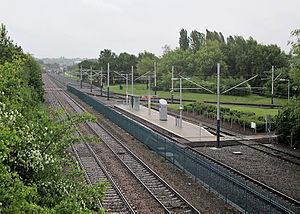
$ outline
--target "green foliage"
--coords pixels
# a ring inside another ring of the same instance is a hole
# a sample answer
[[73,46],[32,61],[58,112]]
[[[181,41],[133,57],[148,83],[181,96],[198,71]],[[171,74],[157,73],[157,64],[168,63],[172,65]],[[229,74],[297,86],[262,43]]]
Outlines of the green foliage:
[[[220,117],[226,121],[230,123],[231,119],[242,126],[245,124],[246,129],[251,127],[251,122],[255,122],[257,131],[264,131],[265,129],[265,124],[264,117],[260,116],[258,116],[253,112],[248,112],[236,110],[231,110],[230,108],[226,107],[220,107]],[[216,118],[217,108],[215,105],[206,104],[199,102],[195,102],[197,103],[191,103],[187,105],[184,106],[185,110],[188,110],[189,112],[193,111],[193,110],[202,114],[207,115],[212,118]]]
[[[146,73],[146,72],[153,71],[154,69],[154,62],[156,61],[148,57],[145,57],[143,58],[138,62],[137,67],[137,71],[139,75],[142,75]],[[151,75],[150,73],[149,75]]]
[[184,29],[182,29],[181,28],[179,41],[180,49],[185,50],[187,50],[189,47],[189,40],[187,35],[187,31]]
[[220,63],[222,70],[222,74],[227,74],[227,66],[225,62],[223,60],[224,57],[219,44],[217,41],[212,41],[208,40],[205,45],[205,46],[201,47],[203,48],[194,54],[193,59],[193,65],[195,69],[194,72],[195,75],[203,75],[206,80],[206,76],[211,76],[216,74],[217,68],[217,63]]
[[278,115],[275,120],[276,128],[276,133],[278,136],[278,142],[286,144],[291,145],[292,142],[296,147],[300,147],[300,102],[295,99],[291,101],[289,105],[285,106],[284,108],[280,110]]
[[[75,143],[81,141],[82,137],[74,137],[80,123],[87,121],[93,121],[96,119],[90,115],[85,114],[79,115],[70,115],[63,111],[51,111],[49,116],[40,107],[44,92],[42,89],[42,81],[40,77],[40,69],[37,63],[31,56],[18,52],[18,55],[13,55],[5,54],[0,65],[0,158],[0,213],[78,213],[103,212],[97,204],[94,198],[98,198],[102,200],[106,187],[105,183],[99,183],[92,187],[84,183],[82,172],[77,165],[75,159],[65,150]],[[12,53],[14,48],[9,42],[0,44],[0,47],[6,50],[4,53]],[[2,37],[2,41],[9,41],[4,39]]]
[[134,69],[135,69],[137,62],[137,57],[135,55],[129,54],[125,52],[124,53],[120,53],[117,60],[117,70],[120,71],[125,72],[127,73],[131,71],[133,65]]
[[100,51],[100,54],[98,59],[99,67],[101,67],[105,70],[107,70],[108,62],[110,65],[110,69],[112,70],[116,70],[117,66],[116,60],[117,56],[115,53],[108,49],[104,49],[103,51]]
[[205,42],[205,36],[204,34],[199,32],[195,30],[191,32],[190,36],[189,40],[190,38],[190,47],[193,53],[196,53],[198,51],[204,46]]
[[296,41],[291,41],[288,43],[292,46],[291,53],[293,56],[291,60],[291,62],[289,74],[290,77],[293,81],[293,87],[292,85],[293,90],[295,90],[298,96],[300,93],[300,29],[295,29],[297,30],[292,31],[291,35],[295,37],[296,37]]
[[21,47],[14,44],[13,43],[13,42],[7,34],[7,32],[6,28],[4,24],[1,24],[0,33],[0,64],[4,64],[4,62],[12,60],[14,55],[24,54],[23,53]]

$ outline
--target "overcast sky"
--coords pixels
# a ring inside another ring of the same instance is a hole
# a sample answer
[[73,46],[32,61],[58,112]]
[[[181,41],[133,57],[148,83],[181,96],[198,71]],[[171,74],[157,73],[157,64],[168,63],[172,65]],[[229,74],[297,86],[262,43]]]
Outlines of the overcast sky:
[[290,38],[290,31],[300,27],[300,0],[294,0],[184,0],[51,0],[0,0],[0,22],[5,24],[11,38],[26,51],[39,58],[64,56],[68,58],[79,57],[98,58],[99,50],[110,49],[118,54],[122,52],[137,54],[146,50],[154,53],[158,56],[162,55],[162,47],[166,44],[170,45],[172,49],[178,47],[179,31],[183,28],[187,30],[189,34],[193,29],[204,33],[206,29],[213,31],[222,32],[225,37],[232,35],[240,35],[246,38],[252,37],[260,43],[267,44],[276,44],[286,51],[290,50],[286,43]]

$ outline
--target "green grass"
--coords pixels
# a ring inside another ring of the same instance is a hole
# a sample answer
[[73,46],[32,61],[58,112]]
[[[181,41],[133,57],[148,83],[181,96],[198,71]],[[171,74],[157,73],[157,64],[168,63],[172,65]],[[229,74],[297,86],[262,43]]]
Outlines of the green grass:
[[264,117],[268,115],[274,116],[278,114],[278,109],[271,109],[255,108],[248,107],[232,106],[228,106],[225,105],[221,107],[230,108],[230,110],[235,110],[245,112],[254,112],[256,116],[262,116]]
[[[255,104],[271,104],[271,98],[266,97],[253,94],[246,96],[241,96],[221,95],[220,97],[220,101],[223,102],[250,103]],[[184,91],[183,94],[183,99],[187,99],[199,101],[212,101],[216,102],[217,99],[215,94],[209,94],[195,93]],[[134,85],[134,94],[141,95],[143,95],[148,94],[148,90],[145,90],[146,86],[143,84],[138,84]],[[123,89],[124,90],[119,90],[119,84],[117,85],[112,85],[110,86],[110,90],[114,92],[126,94],[126,85],[122,83]],[[166,91],[157,91],[157,95],[161,98],[171,98],[171,93]],[[274,104],[277,105],[285,105],[288,101],[285,99],[274,98]],[[174,98],[178,99],[179,97],[179,92],[175,92],[174,94]],[[129,85],[128,90],[130,94],[131,92],[131,85]],[[151,92],[152,96],[155,92],[151,90]]]
[[81,79],[77,76],[66,73],[63,72],[61,75],[66,77],[71,78],[75,80],[79,80]]
[[[278,114],[278,109],[269,109],[257,108],[245,107],[235,106],[225,105],[221,105],[221,107],[228,108],[230,108],[230,110],[235,110],[243,112],[254,112],[256,116],[262,116],[264,117],[268,115],[275,116]],[[168,108],[171,108],[177,110],[179,109],[179,104],[168,104]],[[186,103],[184,104],[188,104],[190,103]]]

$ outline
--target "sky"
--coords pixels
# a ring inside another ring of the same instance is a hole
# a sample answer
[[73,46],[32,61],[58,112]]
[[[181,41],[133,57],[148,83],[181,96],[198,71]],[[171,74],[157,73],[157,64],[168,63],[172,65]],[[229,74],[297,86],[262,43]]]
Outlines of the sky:
[[100,51],[104,49],[110,49],[117,54],[124,52],[136,55],[146,50],[161,57],[163,51],[162,47],[167,44],[173,49],[179,46],[179,31],[183,28],[187,30],[189,35],[193,29],[205,34],[206,30],[221,32],[226,38],[230,35],[240,35],[247,39],[251,36],[261,44],[276,44],[286,52],[290,51],[286,41],[291,40],[290,34],[292,30],[300,28],[300,0],[294,0],[198,0],[65,0],[0,0],[0,23],[5,24],[9,35],[17,44],[22,46],[23,50],[38,58],[55,57],[73,58],[77,57],[88,58],[98,58]]

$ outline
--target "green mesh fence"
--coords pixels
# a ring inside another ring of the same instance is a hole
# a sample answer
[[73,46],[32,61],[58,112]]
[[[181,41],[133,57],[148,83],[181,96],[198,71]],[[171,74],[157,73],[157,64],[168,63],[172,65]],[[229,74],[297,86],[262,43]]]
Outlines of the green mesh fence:
[[273,199],[268,195],[257,190],[239,178],[234,177],[224,170],[220,169],[191,151],[184,148],[159,134],[121,114],[97,101],[91,97],[68,85],[67,89],[78,97],[83,101],[90,105],[97,111],[120,127],[163,157],[191,176],[196,180],[200,182],[210,190],[218,195],[229,203],[237,208],[241,211],[247,213],[296,213],[286,205],[281,204]]

